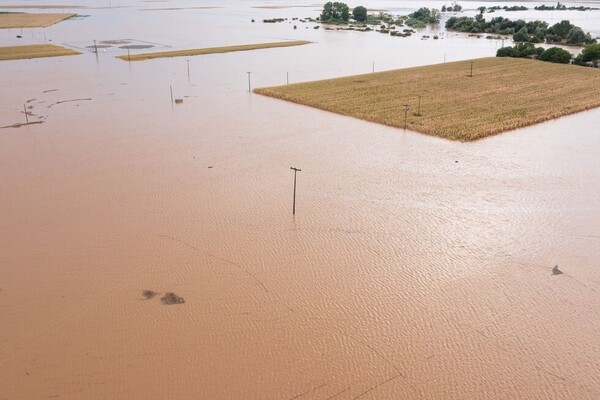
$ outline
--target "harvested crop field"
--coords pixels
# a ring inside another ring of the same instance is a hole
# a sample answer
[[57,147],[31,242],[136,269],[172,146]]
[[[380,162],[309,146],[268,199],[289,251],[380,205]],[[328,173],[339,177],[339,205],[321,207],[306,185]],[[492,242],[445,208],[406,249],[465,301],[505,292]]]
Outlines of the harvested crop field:
[[[408,129],[453,140],[470,141],[600,106],[600,69],[523,59],[505,58],[485,58],[398,70],[268,88],[254,89],[257,93],[353,117],[391,126],[403,128],[405,121],[404,105],[408,105],[406,125]],[[470,77],[471,62],[473,62],[473,76]],[[420,116],[419,112],[419,96],[421,97]]]
[[187,56],[205,55],[210,54],[233,52],[282,47],[286,47],[303,45],[311,43],[308,41],[286,41],[282,42],[277,42],[254,44],[219,47],[206,48],[182,50],[169,51],[131,55],[130,58],[128,55],[118,56],[118,58],[128,61],[138,61],[150,59]]
[[45,44],[40,45],[32,45],[18,46],[0,47],[0,61],[7,60],[27,59],[36,58],[61,56],[82,54],[74,50],[55,45]]
[[70,13],[7,13],[5,14],[0,14],[0,29],[23,28],[34,28],[47,27],[77,15]]

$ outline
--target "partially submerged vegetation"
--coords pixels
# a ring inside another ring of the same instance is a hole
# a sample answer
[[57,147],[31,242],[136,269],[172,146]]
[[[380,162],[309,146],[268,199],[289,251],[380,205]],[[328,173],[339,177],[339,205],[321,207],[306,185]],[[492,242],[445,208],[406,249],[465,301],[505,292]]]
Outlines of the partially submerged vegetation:
[[514,21],[503,17],[496,17],[487,21],[480,12],[475,18],[467,17],[451,17],[446,22],[446,29],[455,31],[473,33],[492,33],[508,35],[514,35],[512,40],[536,43],[583,45],[596,42],[589,33],[584,33],[582,29],[565,20],[551,26],[546,22],[537,20],[528,22],[521,20]]
[[563,4],[559,2],[558,2],[556,6],[549,6],[543,5],[539,6],[535,6],[534,9],[540,11],[560,11],[571,10],[580,11],[599,10],[599,8],[580,6],[572,6],[568,7]]
[[77,14],[63,13],[58,14],[56,13],[0,13],[0,29],[23,28],[36,28],[47,27],[75,16]]
[[283,42],[277,42],[253,44],[245,45],[229,46],[206,48],[181,50],[147,53],[131,55],[132,56],[126,55],[116,57],[127,61],[138,61],[150,59],[174,57],[191,56],[212,54],[263,49],[296,46],[312,43],[308,41],[285,41]]
[[590,66],[597,67],[600,61],[600,44],[596,43],[588,45],[584,48],[581,54],[574,58],[570,52],[564,49],[556,47],[545,49],[542,47],[535,47],[535,44],[524,42],[526,43],[517,43],[513,46],[502,47],[497,52],[496,57],[528,58],[536,58],[543,61],[566,64],[573,63],[582,66]]
[[[556,6],[549,6],[545,5],[535,6],[533,10],[540,11],[559,11],[570,10],[579,11],[600,10],[600,8],[580,6],[572,6],[568,7],[563,4],[558,2]],[[488,7],[484,6],[479,7],[478,10],[483,13],[484,12],[492,13],[499,10],[508,11],[526,11],[530,9],[522,5],[508,6],[492,6]]]
[[[499,58],[474,59],[473,77],[469,77],[471,61],[465,61],[435,65],[269,88],[255,89],[257,93],[353,117],[400,128],[404,126],[404,105],[410,106],[406,122],[408,129],[453,140],[470,141],[600,106],[600,70],[548,63],[525,59]],[[557,77],[569,84],[557,84]]]
[[52,57],[82,54],[74,50],[55,45],[47,44],[42,44],[40,45],[32,45],[16,46],[0,47],[0,61],[5,60],[29,59],[33,58]]
[[[396,28],[407,26],[413,28],[425,28],[427,24],[435,24],[439,23],[441,16],[440,10],[435,9],[431,9],[423,7],[408,15],[400,16],[395,16],[386,12],[380,12],[376,14],[369,14],[367,9],[363,6],[358,6],[353,9],[351,13],[349,8],[345,3],[337,2],[329,2],[324,5],[323,10],[319,18],[314,22],[319,22],[328,25],[343,25],[348,27],[338,27],[337,30],[373,31],[398,37],[406,37],[415,32],[413,29],[396,30]],[[333,28],[325,26],[325,30],[333,30]]]

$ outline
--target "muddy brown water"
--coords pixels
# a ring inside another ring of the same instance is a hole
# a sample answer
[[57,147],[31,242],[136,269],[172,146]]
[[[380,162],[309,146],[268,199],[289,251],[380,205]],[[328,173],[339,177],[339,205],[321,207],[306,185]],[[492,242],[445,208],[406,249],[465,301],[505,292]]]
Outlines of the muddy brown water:
[[[370,72],[373,59],[377,70],[492,55],[500,42],[451,35],[437,42],[364,34],[250,24],[250,18],[306,16],[304,9],[251,9],[261,2],[228,3],[224,9],[139,13],[137,9],[150,3],[122,1],[117,9],[91,10],[90,17],[41,30],[27,30],[23,40],[35,42],[51,35],[55,42],[132,39],[169,44],[173,49],[274,41],[283,37],[315,41],[306,46],[190,58],[190,77],[185,58],[128,63],[105,54],[0,63],[0,127],[24,122],[23,103],[45,123],[0,130],[0,398],[17,399],[156,399],[160,398],[265,399],[533,398],[596,399],[600,397],[600,271],[600,136],[597,109],[472,143],[458,143],[373,124],[247,93],[247,71],[251,71],[252,87],[285,84],[287,71],[292,82]],[[230,27],[230,32],[191,37],[175,29],[161,29],[174,22],[202,33],[202,24],[185,25],[192,20]],[[292,217],[293,166],[298,167],[297,214]],[[159,297],[173,292],[186,303],[163,306]],[[125,21],[135,16],[130,27],[101,28],[108,21]],[[185,102],[174,107],[170,100],[170,86]],[[13,32],[0,32],[2,43],[15,43]],[[156,29],[141,29],[159,16],[164,19]],[[145,301],[144,289],[161,295]],[[369,7],[384,8],[390,4],[373,2]],[[552,275],[555,264],[564,274]]]

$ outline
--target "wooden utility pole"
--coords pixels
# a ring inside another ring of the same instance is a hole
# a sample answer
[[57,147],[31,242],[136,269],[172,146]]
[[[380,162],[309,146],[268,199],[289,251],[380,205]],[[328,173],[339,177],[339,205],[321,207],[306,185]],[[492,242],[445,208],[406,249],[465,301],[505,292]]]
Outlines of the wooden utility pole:
[[170,90],[171,100],[172,104],[174,102],[173,93],[172,85],[170,85]]
[[187,60],[187,69],[188,81],[190,78],[190,72],[189,61],[191,60],[187,59],[186,62]]
[[23,107],[24,107],[24,111],[26,120],[26,123],[29,123],[28,118],[28,112],[27,114],[26,104],[24,104]]
[[470,73],[469,77],[473,77],[473,63],[471,60],[471,64],[470,62],[471,66]]
[[250,77],[252,72],[247,72],[248,76],[248,92],[251,92],[251,79]]
[[404,125],[404,130],[406,129],[407,125],[407,116],[409,109],[410,111],[410,106],[408,104],[404,104],[403,106],[404,114],[405,112]]
[[296,186],[297,172],[299,172],[302,170],[294,167],[289,168],[292,170],[294,170],[294,180],[293,199],[293,215],[295,215],[296,196]]

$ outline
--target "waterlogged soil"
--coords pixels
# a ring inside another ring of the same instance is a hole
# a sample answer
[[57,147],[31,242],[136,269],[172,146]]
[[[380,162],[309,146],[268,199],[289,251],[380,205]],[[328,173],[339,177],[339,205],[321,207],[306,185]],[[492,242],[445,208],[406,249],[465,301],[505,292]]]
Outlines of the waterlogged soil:
[[[292,28],[292,24],[252,24],[250,19],[303,17],[297,9],[252,9],[265,2],[233,2],[221,9],[142,13],[137,10],[149,3],[126,0],[117,8],[91,9],[89,19],[65,22],[44,30],[25,30],[21,40],[12,31],[0,32],[4,45],[44,43],[44,34],[55,43],[86,42],[108,38],[134,38],[180,49],[235,45],[287,39],[312,41],[312,45],[131,63],[115,59],[116,52],[3,63],[0,78],[0,126],[25,124],[24,103],[28,113],[43,116],[45,123],[0,130],[0,345],[0,398],[123,399],[175,398],[248,399],[318,399],[561,398],[594,399],[600,398],[600,316],[600,229],[600,139],[595,122],[600,112],[592,110],[471,143],[459,143],[350,118],[249,93],[251,88],[359,74],[376,71],[493,55],[502,42],[450,34],[434,41],[366,33]],[[292,216],[293,167],[297,167],[296,216]],[[186,303],[163,306],[160,299],[170,293]],[[388,9],[399,6],[387,1],[365,3],[366,7]],[[175,98],[186,98],[177,108],[171,101],[171,87]],[[168,7],[186,7],[186,2],[173,0]],[[414,11],[424,3],[408,2]],[[146,301],[144,290],[154,292]]]

